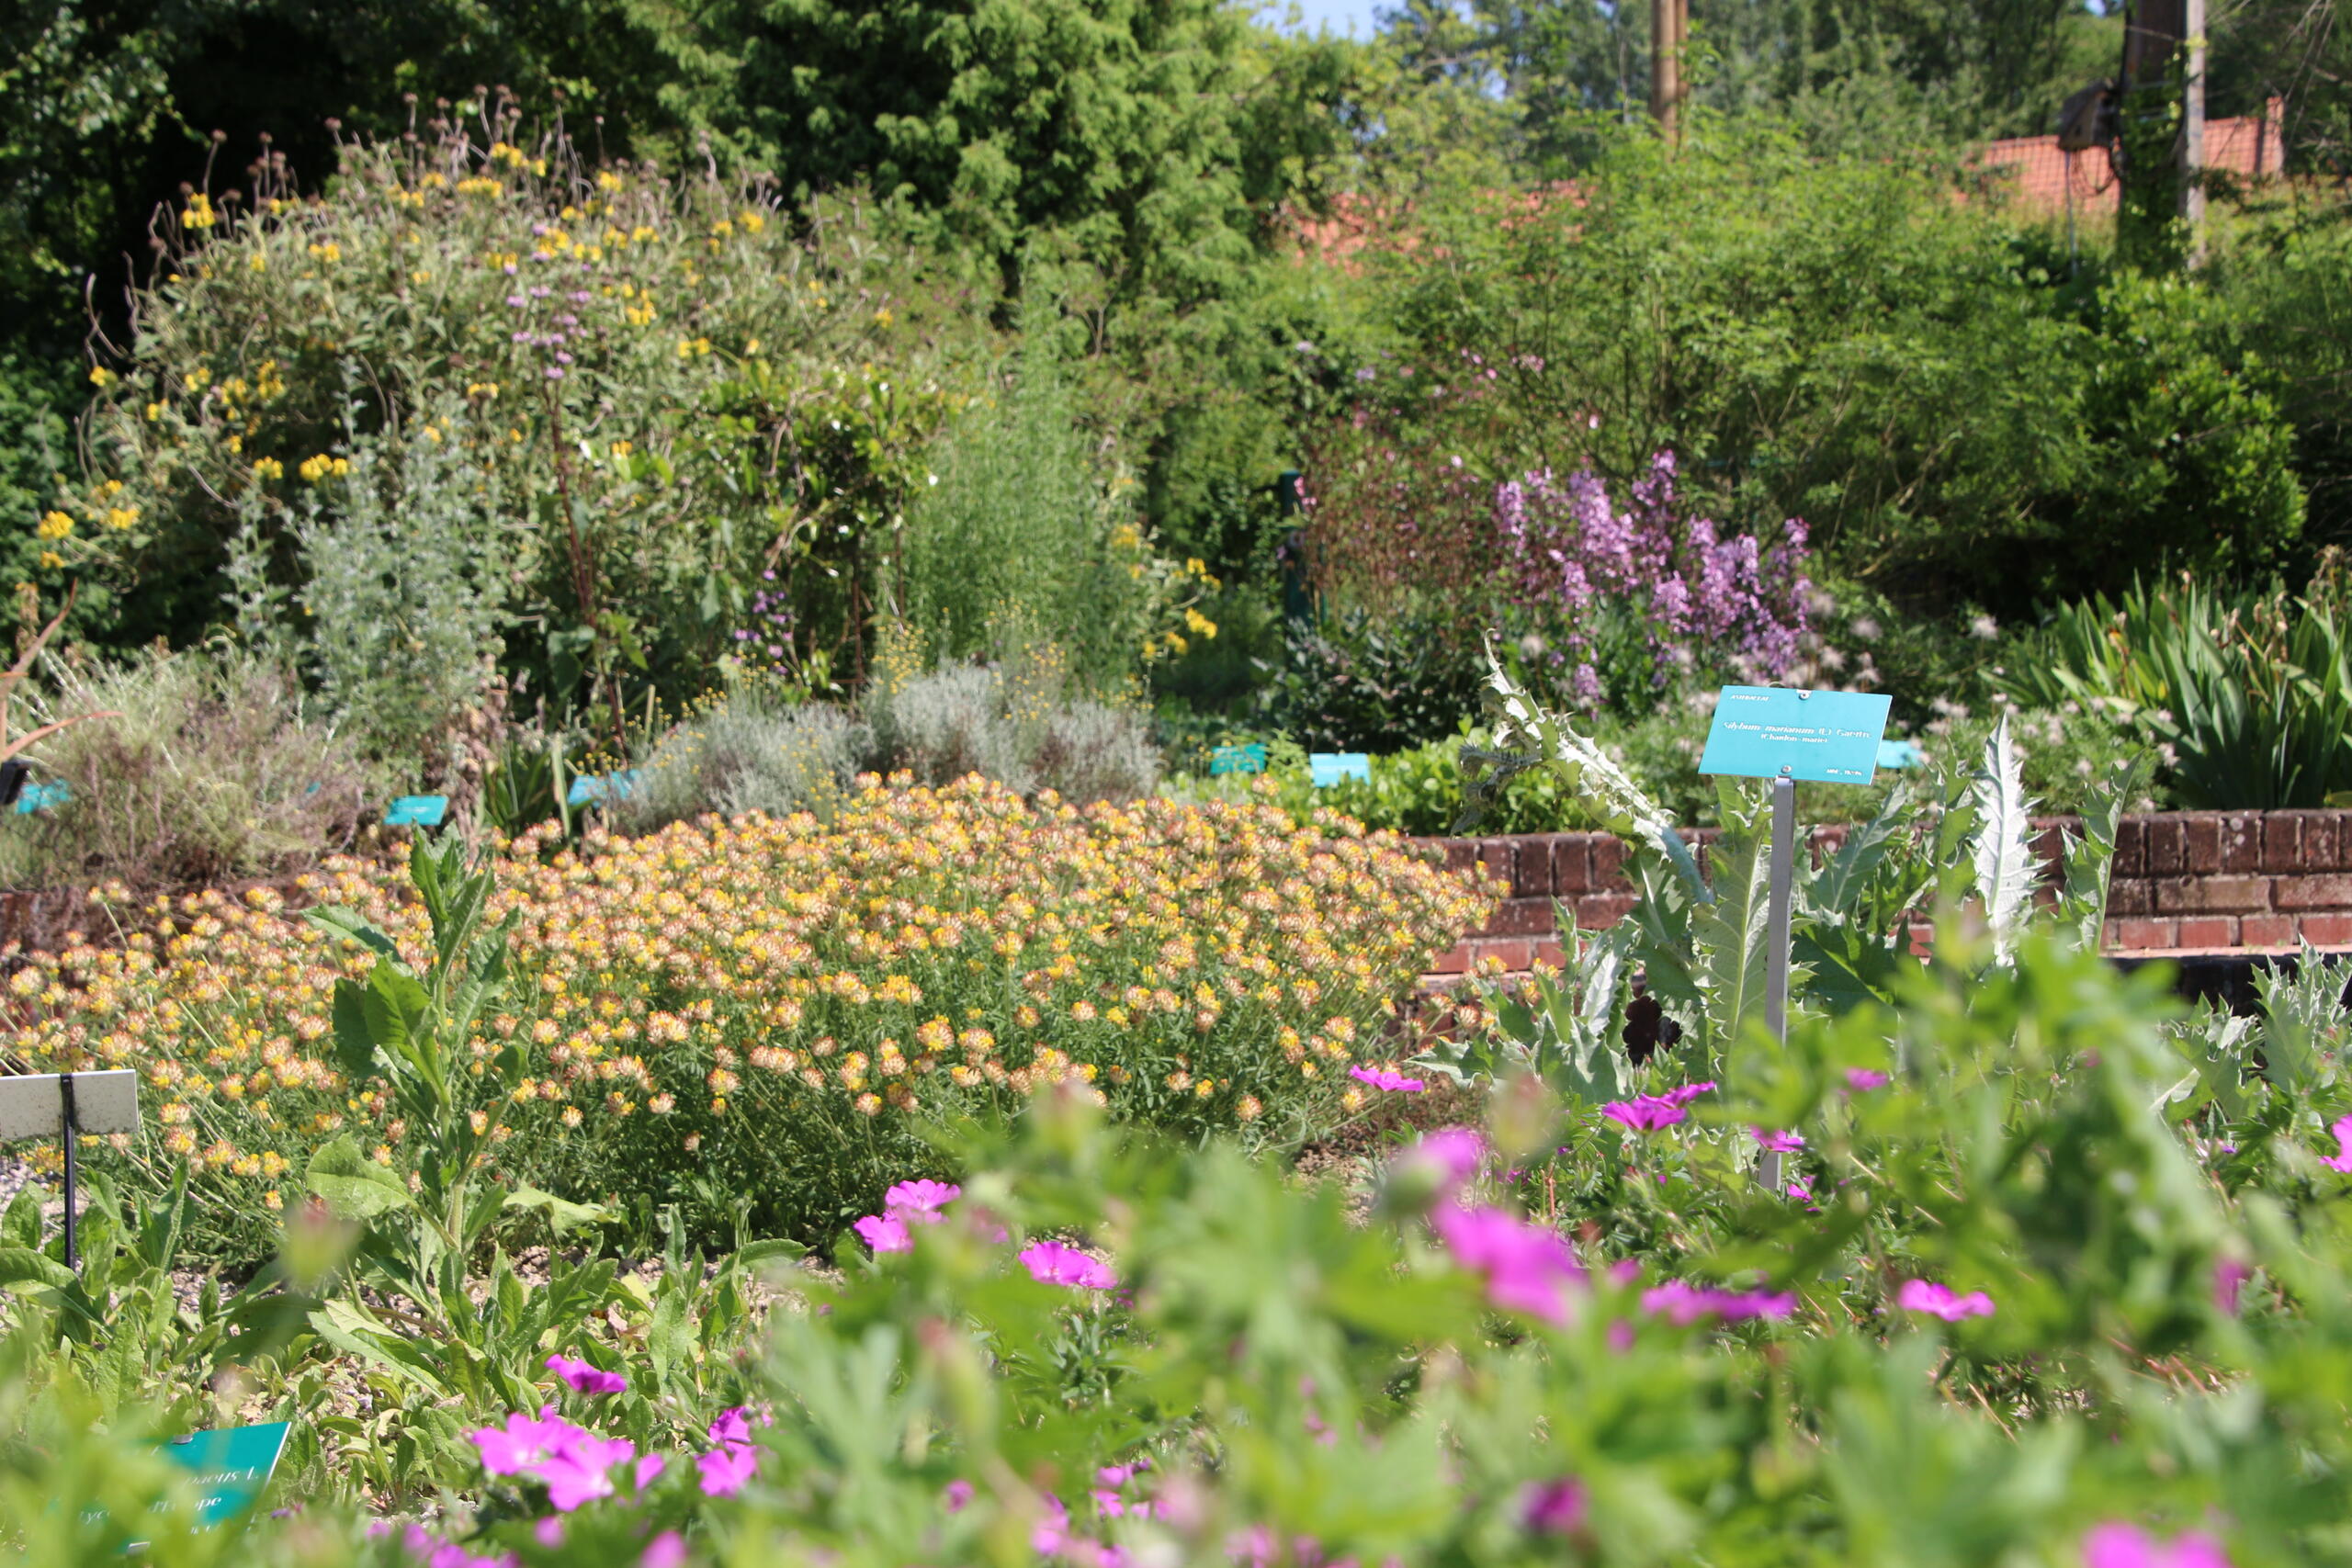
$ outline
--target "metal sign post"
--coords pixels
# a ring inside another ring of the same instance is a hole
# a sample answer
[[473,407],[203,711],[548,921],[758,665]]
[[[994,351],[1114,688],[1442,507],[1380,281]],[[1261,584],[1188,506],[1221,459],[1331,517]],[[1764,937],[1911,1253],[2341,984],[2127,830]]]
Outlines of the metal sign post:
[[130,1134],[138,1131],[137,1073],[127,1068],[94,1072],[0,1077],[0,1142],[50,1136],[62,1139],[64,1160],[63,1232],[66,1266],[72,1269],[77,1266],[76,1206],[78,1136],[84,1134]]
[[[1701,773],[1757,777],[1771,780],[1765,1016],[1776,1041],[1786,1044],[1793,880],[1798,842],[1794,785],[1799,779],[1860,784],[1872,779],[1892,699],[1883,694],[1729,685],[1721,691],[1700,768]],[[1767,1148],[1758,1159],[1758,1180],[1776,1195],[1784,1190],[1783,1156]]]

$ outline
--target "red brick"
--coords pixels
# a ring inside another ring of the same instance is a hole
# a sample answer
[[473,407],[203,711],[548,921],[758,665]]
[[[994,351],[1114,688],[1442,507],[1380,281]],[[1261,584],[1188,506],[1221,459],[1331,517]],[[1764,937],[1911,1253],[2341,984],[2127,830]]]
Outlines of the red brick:
[[2352,913],[2337,912],[2323,912],[2302,915],[2300,923],[2300,936],[2315,946],[2327,947],[2352,945]]
[[2352,909],[2352,875],[2336,873],[2278,877],[2274,887],[2274,905],[2278,909],[2297,911]]
[[1555,940],[1544,940],[1534,942],[1532,963],[1558,969],[1566,967],[1566,956],[1563,944]]
[[1553,899],[1545,897],[1505,900],[1498,906],[1480,935],[1491,937],[1515,937],[1548,934],[1557,930]]
[[1540,897],[1548,897],[1554,892],[1552,835],[1527,836],[1517,840],[1511,894],[1514,898]]
[[1442,851],[1444,866],[1447,871],[1458,874],[1470,873],[1477,864],[1477,845],[1476,840],[1458,839],[1444,839],[1437,841],[1438,847]]
[[2240,813],[2222,817],[2222,858],[2220,869],[2225,872],[2247,872],[2260,869],[2263,838],[2260,814]]
[[2144,850],[2145,839],[2143,819],[2137,817],[2124,817],[2118,821],[2114,853],[2110,864],[2110,877],[2116,879],[2136,877],[2143,871],[2145,863]]
[[2183,820],[2175,814],[2147,818],[2144,828],[2146,872],[2153,876],[2177,875],[2186,869],[2185,837]]
[[1589,895],[1576,901],[1577,926],[1585,930],[1602,930],[1613,925],[1627,915],[1638,901],[1632,894],[1607,893]]
[[1533,951],[1532,944],[1525,939],[1510,939],[1499,941],[1481,941],[1476,944],[1474,961],[1480,964],[1498,960],[1504,971],[1524,971],[1529,968]]
[[2339,814],[2332,812],[2313,811],[2303,814],[2300,859],[2301,869],[2310,871],[2331,871],[2338,869]]
[[2173,922],[2167,919],[2131,918],[2111,922],[2114,929],[2113,945],[2126,951],[2163,950],[2173,946]]
[[1507,888],[1512,884],[1516,856],[1516,840],[1509,838],[1489,838],[1476,840],[1477,861],[1487,874],[1499,880]]
[[2042,829],[2034,834],[2030,844],[2030,851],[2041,863],[2040,875],[2045,878],[2060,874],[2063,864],[2064,829],[2054,826]]
[[[2297,921],[2294,917],[2283,915],[2248,915],[2240,921],[2239,945],[2247,948],[2293,947],[2298,938]],[[2335,917],[2319,916],[2310,918],[2325,919]]]
[[2338,870],[2352,869],[2352,812],[2335,811],[2328,814],[2332,835],[2332,853],[2328,865],[2323,866],[2313,863],[2307,858],[2306,870]]
[[2271,872],[2295,872],[2301,870],[2301,819],[2297,814],[2283,811],[2266,814],[2263,819],[2262,833],[2261,869]]
[[1908,929],[1909,953],[1913,958],[1925,959],[1931,957],[1934,950],[1934,928],[1929,924],[1914,924]]
[[1465,942],[1458,943],[1440,958],[1432,973],[1443,975],[1458,975],[1467,972],[1471,963],[1471,944]]
[[[2241,875],[2167,877],[2155,883],[2155,910],[2165,914],[2230,913],[2265,911],[2271,908],[2272,877]],[[2298,879],[2278,878],[2280,885]]]
[[2199,916],[2183,919],[2178,923],[2176,938],[2177,946],[2186,949],[2216,949],[2235,947],[2238,943],[2238,922],[2234,918],[2224,916]]
[[2143,916],[2154,913],[2154,883],[2141,878],[2119,879],[2110,882],[2108,908],[2110,916]]
[[[2222,870],[2222,820],[2207,813],[2187,818],[2184,825],[2187,863],[2188,869],[2199,874],[2212,874]],[[2122,832],[2119,827],[2119,841]]]
[[1593,836],[1586,834],[1563,834],[1555,838],[1553,849],[1553,889],[1557,896],[1571,897],[1592,891],[1594,886],[1592,867]]
[[1613,892],[1622,889],[1630,889],[1631,884],[1622,872],[1627,851],[1623,840],[1611,835],[1595,838],[1591,845],[1591,885],[1594,889]]

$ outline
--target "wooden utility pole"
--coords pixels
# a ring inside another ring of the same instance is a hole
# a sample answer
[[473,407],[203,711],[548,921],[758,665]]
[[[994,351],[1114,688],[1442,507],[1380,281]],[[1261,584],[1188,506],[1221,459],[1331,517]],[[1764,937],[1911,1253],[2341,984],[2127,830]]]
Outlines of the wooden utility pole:
[[2203,185],[2205,114],[2206,0],[2184,0],[2184,26],[2187,54],[2179,162],[2180,181],[2179,211],[2188,230],[2188,265],[2194,269],[2204,261],[2205,226],[2205,193]]
[[1652,66],[1651,107],[1663,140],[1669,148],[1679,145],[1679,108],[1682,94],[1681,65],[1688,28],[1687,0],[1651,0]]

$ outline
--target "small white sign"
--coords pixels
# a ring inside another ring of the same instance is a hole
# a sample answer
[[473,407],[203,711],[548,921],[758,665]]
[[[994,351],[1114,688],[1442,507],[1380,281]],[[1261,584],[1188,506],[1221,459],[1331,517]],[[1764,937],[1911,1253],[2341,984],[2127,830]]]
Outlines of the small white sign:
[[[0,1076],[0,1142],[59,1136],[64,1128],[60,1075]],[[85,1134],[135,1133],[138,1129],[137,1073],[130,1068],[73,1074],[76,1127]]]

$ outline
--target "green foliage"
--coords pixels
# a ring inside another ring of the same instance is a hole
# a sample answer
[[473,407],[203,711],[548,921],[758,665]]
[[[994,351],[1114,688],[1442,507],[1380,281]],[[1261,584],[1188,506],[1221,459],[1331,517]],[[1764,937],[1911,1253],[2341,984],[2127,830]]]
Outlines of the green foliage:
[[1698,117],[1679,157],[1634,134],[1611,137],[1567,200],[1511,216],[1518,196],[1466,194],[1429,211],[1426,243],[1376,254],[1385,302],[1414,344],[1415,378],[1377,382],[1400,417],[1448,406],[1426,397],[1429,382],[1450,386],[1474,352],[1496,378],[1476,421],[1435,428],[1484,471],[1572,470],[1586,460],[1618,483],[1639,476],[1653,452],[1672,446],[1697,496],[1732,518],[1801,516],[1838,574],[1917,602],[1976,601],[2007,615],[2047,595],[2116,587],[2155,555],[2185,566],[2261,570],[2294,543],[2302,522],[2287,426],[2230,313],[2200,285],[2120,274],[2093,291],[2068,284],[1992,201],[1954,202],[1951,170],[1936,162],[1814,157],[1770,123]]
[[2070,606],[2047,627],[2040,646],[2000,678],[2010,692],[2029,702],[2067,701],[2112,713],[2156,743],[2169,790],[2188,806],[2203,808],[2254,809],[2319,807],[2352,784],[2352,652],[2346,649],[2339,589],[2333,575],[2315,580],[2307,596],[2224,592],[2190,580],[2162,590],[2141,584],[2112,601],[2103,596]]

